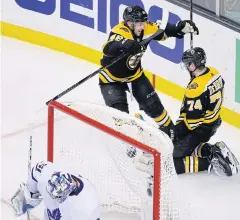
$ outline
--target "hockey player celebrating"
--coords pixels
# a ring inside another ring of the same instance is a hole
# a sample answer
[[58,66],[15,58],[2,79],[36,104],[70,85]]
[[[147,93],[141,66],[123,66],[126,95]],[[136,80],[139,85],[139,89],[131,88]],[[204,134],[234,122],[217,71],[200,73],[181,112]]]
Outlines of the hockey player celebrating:
[[49,162],[39,162],[31,169],[31,174],[28,178],[27,184],[21,184],[21,186],[14,195],[11,200],[16,216],[20,216],[39,205],[43,199],[45,208],[44,219],[55,220],[73,220],[77,219],[86,220],[100,220],[100,207],[97,194],[93,185],[89,181],[78,174],[64,171],[55,165]]
[[[214,135],[221,124],[221,110],[223,99],[224,85],[224,81],[220,74],[215,68],[205,66],[206,62],[206,56],[205,52],[202,48],[197,47],[185,51],[182,57],[182,65],[186,68],[190,75],[191,79],[185,91],[185,95],[182,104],[179,117],[175,126],[161,127],[162,130],[172,139],[174,147],[173,152],[173,160],[177,174],[190,173],[196,173],[200,171],[213,170],[218,176],[231,176],[237,174],[239,162],[225,143],[221,141],[214,144],[207,143],[213,135]],[[132,147],[127,150],[128,156],[132,158],[136,157],[134,161],[136,168],[149,174],[148,181],[147,191],[150,196],[152,195],[153,179],[153,160],[150,154],[144,152],[140,155],[136,155],[136,149]]]
[[[171,119],[167,113],[153,87],[145,75],[141,63],[141,59],[146,50],[147,46],[148,45],[142,46],[138,43],[148,36],[154,34],[161,27],[160,23],[155,23],[148,21],[148,16],[144,9],[136,5],[127,7],[124,11],[123,16],[124,21],[115,26],[110,33],[108,40],[104,45],[103,50],[104,55],[100,62],[102,66],[108,65],[114,59],[124,52],[133,52],[129,57],[124,58],[103,71],[100,72],[99,76],[101,92],[105,101],[106,105],[128,113],[129,112],[126,91],[130,91],[138,103],[141,110],[144,110],[147,115],[154,119],[157,124],[162,127],[173,125]],[[198,29],[192,21],[184,20],[185,21],[180,21],[176,24],[167,23],[166,27],[163,33],[154,38],[154,40],[164,40],[170,37],[183,38],[186,33],[192,33],[194,32],[198,34]]]
[[185,95],[183,100],[179,118],[178,119],[175,126],[171,128],[163,128],[173,141],[174,147],[173,155],[176,171],[178,174],[185,173],[193,173],[213,168],[214,171],[219,175],[231,176],[238,173],[238,162],[234,155],[227,146],[223,142],[219,142],[213,145],[207,143],[213,135],[214,135],[221,124],[221,109],[223,100],[224,86],[224,81],[219,72],[214,68],[205,66],[206,62],[206,55],[204,50],[200,47],[196,47],[185,51],[182,57],[182,63],[189,73],[191,79],[185,91]]

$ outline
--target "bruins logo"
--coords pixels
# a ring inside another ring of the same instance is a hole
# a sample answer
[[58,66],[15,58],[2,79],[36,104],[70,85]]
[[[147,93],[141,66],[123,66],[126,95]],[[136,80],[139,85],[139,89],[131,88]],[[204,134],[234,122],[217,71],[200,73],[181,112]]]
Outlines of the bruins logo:
[[188,87],[189,90],[194,89],[195,89],[199,86],[198,85],[196,82],[192,82],[194,83],[191,83]]
[[126,62],[128,68],[131,70],[135,69],[138,65],[140,61],[142,56],[143,56],[143,53],[138,53],[140,54],[133,55],[128,57],[127,62],[127,64]]

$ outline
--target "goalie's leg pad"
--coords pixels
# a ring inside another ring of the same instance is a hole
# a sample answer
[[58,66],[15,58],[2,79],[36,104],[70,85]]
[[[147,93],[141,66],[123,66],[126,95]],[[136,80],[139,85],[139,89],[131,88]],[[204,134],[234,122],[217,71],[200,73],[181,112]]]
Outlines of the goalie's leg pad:
[[148,174],[153,175],[153,168],[154,160],[152,155],[145,152],[142,152],[142,154],[138,154],[134,160],[135,165],[137,170],[144,172]]
[[11,202],[13,206],[14,211],[16,215],[16,216],[20,216],[24,214],[29,210],[33,209],[34,208],[41,203],[42,199],[39,193],[31,193],[26,185],[27,184],[21,183],[20,187],[16,192],[11,199]]
[[147,191],[148,196],[152,196],[153,188],[153,177],[154,169],[153,164],[154,166],[154,160],[152,155],[145,152],[141,152],[143,153],[137,154],[138,155],[134,158],[134,162],[136,169],[147,174],[146,178],[147,178]]

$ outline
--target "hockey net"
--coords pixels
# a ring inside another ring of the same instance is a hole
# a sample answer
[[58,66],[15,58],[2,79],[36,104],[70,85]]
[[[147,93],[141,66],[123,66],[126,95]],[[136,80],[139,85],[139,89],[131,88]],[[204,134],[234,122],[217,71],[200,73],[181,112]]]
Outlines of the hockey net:
[[[116,212],[132,214],[133,213],[141,215],[147,206],[151,213],[149,219],[158,220],[168,220],[189,219],[187,207],[179,208],[183,201],[178,201],[181,195],[176,190],[179,186],[178,179],[174,167],[172,156],[173,145],[169,138],[156,128],[142,121],[127,114],[108,107],[99,105],[82,102],[76,103],[70,107],[55,101],[51,101],[48,107],[48,160],[68,166],[76,168],[80,175],[90,180],[96,187],[101,203],[101,210],[105,212]],[[136,168],[136,161],[143,153],[147,153],[153,163],[153,166],[145,166],[150,169],[144,171]],[[137,156],[131,158],[126,154],[130,146],[136,147]],[[153,196],[148,195],[147,190],[152,172],[153,176]]]

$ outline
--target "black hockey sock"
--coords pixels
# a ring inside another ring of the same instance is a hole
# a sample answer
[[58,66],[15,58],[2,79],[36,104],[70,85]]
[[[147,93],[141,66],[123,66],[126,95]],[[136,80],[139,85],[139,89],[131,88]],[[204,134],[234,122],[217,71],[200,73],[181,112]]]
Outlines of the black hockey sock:
[[174,158],[174,163],[176,171],[177,174],[190,173],[196,173],[198,172],[207,170],[209,165],[209,161],[205,158],[201,158],[192,156],[188,156],[184,158]]

